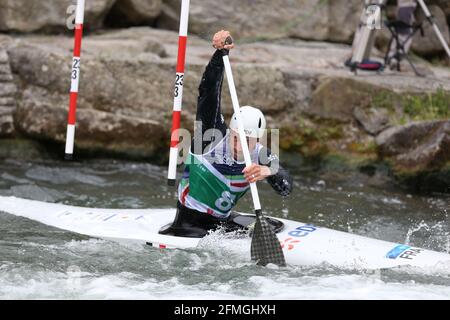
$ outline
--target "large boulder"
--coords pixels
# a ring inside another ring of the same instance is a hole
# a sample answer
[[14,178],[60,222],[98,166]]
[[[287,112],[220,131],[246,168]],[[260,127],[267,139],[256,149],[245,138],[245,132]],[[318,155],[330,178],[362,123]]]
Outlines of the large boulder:
[[[107,112],[89,109],[80,109],[77,114],[76,146],[81,149],[106,153],[125,154],[129,157],[146,157],[157,158],[158,154],[166,144],[167,139],[164,129],[159,122],[153,120],[119,115]],[[25,98],[17,109],[15,120],[18,130],[30,137],[39,140],[47,140],[63,144],[66,136],[66,129],[67,109],[48,104],[49,100],[42,99],[38,100],[35,92],[25,92]]]
[[156,22],[156,26],[160,29],[172,30],[175,31],[179,29],[179,18],[181,6],[181,3],[179,3],[178,8],[175,3],[169,2],[171,0],[165,0],[161,6],[161,13]]
[[390,120],[389,113],[386,109],[370,107],[372,108],[355,107],[353,110],[353,116],[368,134],[372,135],[376,135],[385,129],[390,126]]
[[289,33],[290,36],[302,39],[311,40],[320,40],[344,43],[351,43],[356,29],[358,25],[362,8],[361,1],[350,0],[318,1],[307,0],[300,5],[303,10],[301,16],[294,20],[295,24],[291,23],[292,29]]
[[[170,105],[171,88],[174,75],[172,71],[173,64],[156,63],[164,53],[164,49],[157,45],[154,40],[136,39],[131,42],[127,36],[110,39],[107,35],[105,38],[87,40],[81,66],[81,77],[77,116],[76,146],[82,149],[127,154],[131,156],[156,156],[161,150],[162,144],[168,145],[168,129],[164,126],[171,112]],[[18,102],[18,109],[15,116],[15,125],[22,134],[41,140],[47,140],[60,143],[64,141],[67,121],[69,80],[70,70],[70,39],[56,37],[37,38],[36,42],[20,41],[9,48],[11,66],[14,73],[23,85]]]
[[[282,38],[291,37],[310,40],[330,40],[336,42],[351,42],[352,37],[359,20],[360,13],[362,8],[359,0],[337,0],[333,1],[311,0],[275,0],[271,1],[255,0],[232,0],[218,6],[217,1],[207,0],[191,1],[190,23],[189,32],[207,39],[216,31],[224,28],[230,30],[234,36],[242,41],[254,41],[260,39]],[[158,21],[158,26],[177,30],[179,22],[180,0],[165,0],[162,15]]]
[[426,3],[430,5],[434,4],[440,7],[447,17],[447,18],[450,23],[450,2],[447,0],[432,0]]
[[[433,94],[438,86],[450,92],[450,74],[443,69],[439,71],[440,78],[433,80],[404,75],[381,74],[375,77],[369,76],[355,77],[341,66],[349,50],[348,46],[310,42],[291,39],[237,45],[230,56],[241,105],[259,106],[265,112],[270,127],[282,129],[282,148],[298,150],[305,155],[351,154],[366,159],[376,158],[375,136],[410,116],[420,116],[421,104],[430,101],[440,108],[445,104],[446,94]],[[170,132],[178,39],[178,32],[164,31],[143,27],[120,30],[87,36],[84,40],[81,68],[81,77],[77,116],[76,146],[87,151],[94,150],[99,154],[107,152],[145,156],[166,155]],[[22,134],[37,139],[62,143],[65,139],[71,54],[73,43],[72,38],[57,36],[20,36],[8,45],[9,62],[18,88],[15,125]],[[192,129],[195,118],[199,84],[204,68],[214,51],[208,42],[192,35],[189,40],[183,100],[182,127]],[[222,110],[227,119],[232,112],[229,92],[225,80],[222,97]],[[429,92],[421,97],[412,96],[406,101],[410,91]],[[406,108],[411,113],[401,114]]]
[[391,94],[390,90],[380,86],[359,81],[355,79],[335,77],[321,77],[316,88],[312,94],[311,102],[305,111],[308,115],[324,119],[347,123],[352,121],[356,118],[369,132],[377,132],[381,126],[386,125],[388,121],[385,119],[387,114],[386,111],[367,111],[371,108],[381,108],[386,106],[377,104],[377,97],[384,97]]
[[[420,55],[427,56],[431,56],[445,52],[441,42],[438,38],[432,25],[427,21],[423,10],[419,9],[418,12],[418,19],[419,21],[423,20],[424,37],[421,36],[420,31],[415,35],[412,46],[412,49]],[[446,15],[440,7],[435,5],[432,5],[428,7],[430,11],[434,17],[437,24],[447,43],[450,43],[450,32],[448,24]]]
[[404,121],[427,119],[432,118],[436,119],[448,117],[448,103],[450,95],[450,82],[443,76],[442,83],[437,83],[426,78],[420,78],[411,74],[410,76],[402,75],[391,76],[387,75],[380,75],[376,77],[359,78],[338,76],[334,75],[319,76],[314,84],[310,102],[303,111],[304,113],[317,118],[345,123],[349,123],[355,120],[370,134],[376,134],[390,125]]
[[394,127],[388,129],[382,132],[376,139],[380,155],[392,162],[395,169],[399,174],[416,174],[425,171],[430,171],[442,169],[450,162],[450,121],[446,120],[438,120],[434,121],[414,122],[407,125]]
[[[74,1],[70,0],[48,0],[44,1],[16,0],[0,0],[0,31],[15,32],[26,32],[66,30],[69,17],[75,11],[71,10],[68,14],[69,7],[73,9]],[[116,0],[91,0],[86,1],[85,18],[86,29],[94,29],[101,26],[105,17],[109,10]]]
[[162,0],[116,0],[116,2],[109,13],[106,22],[108,25],[124,27],[128,26],[145,25],[152,24],[161,12]]
[[437,120],[433,121],[414,122],[407,125],[390,128],[380,134],[376,139],[379,153],[382,158],[390,163],[395,177],[403,184],[407,186],[414,192],[450,192],[450,120]]
[[[80,148],[101,150],[132,154],[156,154],[167,147],[170,133],[173,98],[173,82],[175,78],[176,50],[178,37],[177,33],[146,28],[137,28],[95,36],[86,37],[83,49],[79,95],[76,143]],[[65,139],[71,54],[72,39],[60,37],[42,37],[34,36],[19,39],[8,49],[12,70],[21,86],[15,123],[22,133],[35,138],[61,142]],[[236,64],[233,69],[241,103],[259,106],[267,113],[268,117],[277,116],[285,108],[293,105],[295,99],[287,85],[284,74],[278,69],[266,66],[251,66],[244,64]],[[191,129],[195,118],[199,84],[204,67],[214,51],[203,40],[192,38],[190,43],[192,52],[188,59],[184,89],[182,126]],[[225,82],[223,89],[222,109],[225,115],[230,115],[232,109],[228,88]],[[124,141],[133,141],[133,145],[128,147]]]
[[330,15],[329,36],[328,40],[335,42],[352,43],[353,39],[356,29],[360,22],[361,6],[361,1],[336,0],[338,1],[329,1],[330,8],[329,9]]

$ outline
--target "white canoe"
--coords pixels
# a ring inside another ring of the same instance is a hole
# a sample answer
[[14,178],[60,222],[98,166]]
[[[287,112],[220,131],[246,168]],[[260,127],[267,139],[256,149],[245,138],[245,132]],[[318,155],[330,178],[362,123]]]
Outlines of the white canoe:
[[[450,268],[450,255],[448,254],[370,238],[320,227],[295,221],[276,218],[286,225],[277,235],[282,244],[286,260],[288,265],[319,265],[325,263],[338,267],[356,269],[372,269],[389,268],[407,265],[423,268],[441,267]],[[175,209],[110,209],[86,208],[29,200],[13,197],[0,197],[0,211],[37,221],[50,226],[92,237],[126,243],[134,243],[149,244],[158,248],[193,248],[197,246],[201,239],[169,236],[158,234],[159,229],[174,220]],[[248,245],[250,258],[250,238],[248,238]]]

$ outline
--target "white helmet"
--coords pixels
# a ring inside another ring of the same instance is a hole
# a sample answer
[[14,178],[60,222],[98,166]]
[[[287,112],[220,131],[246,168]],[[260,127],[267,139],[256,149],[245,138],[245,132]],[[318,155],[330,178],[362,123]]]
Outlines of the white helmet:
[[[245,135],[248,137],[257,138],[261,138],[264,134],[266,126],[266,121],[263,113],[259,109],[249,106],[244,106],[240,108],[241,117],[243,124]],[[237,119],[235,114],[233,114],[230,124],[230,129],[234,130],[234,131],[238,132],[238,128]]]

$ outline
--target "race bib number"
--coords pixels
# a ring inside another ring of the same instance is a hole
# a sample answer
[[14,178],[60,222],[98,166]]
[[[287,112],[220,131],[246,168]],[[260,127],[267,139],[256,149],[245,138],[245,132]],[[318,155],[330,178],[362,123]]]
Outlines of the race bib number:
[[232,208],[235,203],[236,196],[231,194],[227,191],[224,191],[219,199],[217,199],[215,203],[216,207],[222,211],[228,211]]

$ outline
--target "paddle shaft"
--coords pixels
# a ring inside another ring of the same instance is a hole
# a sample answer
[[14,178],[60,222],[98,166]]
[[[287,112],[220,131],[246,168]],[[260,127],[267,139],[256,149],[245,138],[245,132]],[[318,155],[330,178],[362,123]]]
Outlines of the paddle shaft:
[[[286,266],[286,262],[280,242],[264,216],[262,212],[259,196],[257,189],[256,183],[250,183],[251,192],[256,216],[256,220],[253,232],[251,247],[251,252],[252,260],[256,261],[258,265],[262,265],[264,266],[270,263],[280,266]],[[242,149],[245,161],[247,167],[252,164],[249,150],[245,134],[235,85],[228,54],[224,49],[223,60],[228,81],[229,88],[232,100],[232,103],[238,126],[238,130]],[[233,43],[230,36],[225,42],[229,44]]]
[[[229,56],[225,54],[223,57],[224,64],[226,73],[233,106],[234,112],[236,116],[238,127],[240,141],[245,161],[247,167],[252,164],[251,158],[247,142],[241,117],[239,103],[236,90],[233,76],[229,59]],[[256,183],[250,183],[251,192],[255,211],[256,215],[261,213],[261,206],[258,192],[257,188]]]

